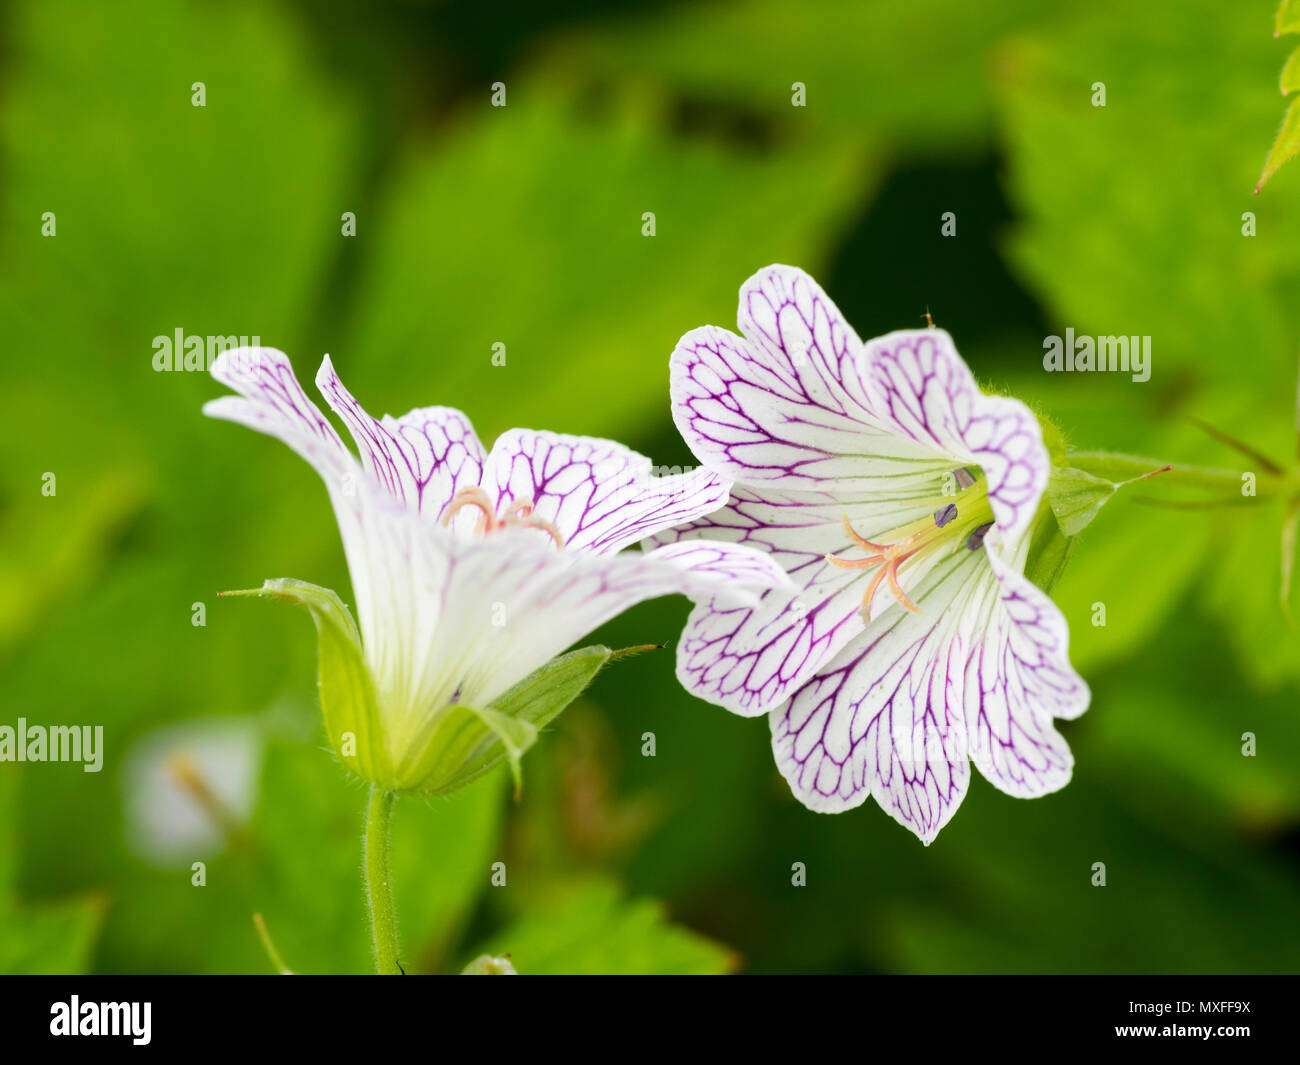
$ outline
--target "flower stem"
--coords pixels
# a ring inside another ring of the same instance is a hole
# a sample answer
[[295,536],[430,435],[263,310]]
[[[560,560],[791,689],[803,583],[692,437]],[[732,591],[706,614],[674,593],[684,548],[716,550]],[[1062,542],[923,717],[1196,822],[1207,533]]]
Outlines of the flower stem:
[[367,813],[364,843],[365,883],[378,973],[382,975],[398,975],[404,972],[399,963],[390,866],[390,831],[395,794],[372,785]]

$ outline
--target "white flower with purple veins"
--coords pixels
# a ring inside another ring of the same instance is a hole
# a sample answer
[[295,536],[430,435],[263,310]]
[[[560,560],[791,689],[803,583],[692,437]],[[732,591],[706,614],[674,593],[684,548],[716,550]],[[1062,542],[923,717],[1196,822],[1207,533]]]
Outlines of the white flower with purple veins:
[[444,407],[419,408],[399,418],[372,419],[344,387],[326,357],[315,383],[357,444],[359,460],[300,386],[286,357],[272,348],[245,348],[222,353],[212,375],[238,393],[208,402],[204,412],[276,436],[305,458],[326,481],[350,570],[359,626],[332,592],[296,581],[269,581],[257,593],[295,601],[311,610],[320,634],[321,702],[331,742],[349,767],[387,791],[449,792],[508,756],[517,772],[518,755],[612,655],[603,647],[554,656],[640,600],[675,593],[734,607],[756,603],[759,591],[787,578],[766,554],[737,544],[694,541],[626,553],[620,551],[663,529],[718,509],[727,499],[728,483],[708,471],[653,478],[648,460],[614,442],[515,429],[504,433],[487,453],[463,413]]
[[928,844],[950,818],[968,790],[971,762],[998,788],[1015,797],[1038,797],[1064,786],[1074,760],[1053,719],[1078,717],[1088,706],[1089,689],[1068,663],[1068,629],[1058,608],[1023,573],[1033,531],[1050,513],[1040,506],[1051,466],[1036,417],[1019,400],[982,394],[948,334],[940,329],[903,330],[863,343],[816,283],[799,269],[773,265],[752,277],[740,290],[739,336],[718,327],[697,328],[681,339],[670,361],[673,419],[700,462],[734,484],[726,507],[656,539],[658,543],[722,539],[763,549],[790,574],[794,587],[768,590],[757,605],[702,603],[692,613],[678,651],[678,676],[690,691],[740,715],[769,715],[776,761],[796,796],[813,811],[840,812],[871,798]]

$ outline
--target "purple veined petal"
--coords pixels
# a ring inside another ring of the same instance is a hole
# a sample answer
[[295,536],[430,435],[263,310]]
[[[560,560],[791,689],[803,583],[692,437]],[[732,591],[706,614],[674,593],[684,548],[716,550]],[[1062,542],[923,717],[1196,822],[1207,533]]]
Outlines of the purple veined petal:
[[712,325],[691,331],[680,340],[670,360],[670,392],[674,421],[699,460],[737,482],[786,490],[882,490],[927,484],[933,492],[936,477],[952,465],[942,456],[896,433],[875,414],[875,397],[863,375],[866,349],[831,301],[808,275],[792,267],[772,266],[751,277],[741,289],[738,319],[744,338]]
[[439,526],[422,523],[417,527],[406,514],[390,515],[395,547],[408,535],[410,599],[391,604],[392,613],[401,619],[396,631],[385,632],[389,647],[377,651],[373,667],[383,679],[385,703],[407,717],[393,724],[405,747],[419,729],[429,727],[429,715],[453,701],[484,705],[599,626],[640,601],[681,593],[699,602],[717,597],[753,601],[761,589],[786,578],[770,559],[746,547],[698,542],[673,545],[651,552],[625,552],[613,555],[565,551],[532,536],[528,530],[508,528],[481,538],[467,539]]
[[900,436],[935,454],[949,456],[953,464],[973,463],[981,467],[988,481],[988,495],[998,527],[1008,539],[1017,537],[1030,523],[1049,478],[1050,463],[1037,419],[1024,404],[1011,398],[983,395],[946,330],[929,328],[894,332],[866,343],[867,376],[874,408]]
[[617,443],[605,440],[512,428],[497,439],[486,462],[482,485],[501,510],[515,502],[532,502],[534,515],[555,525],[567,548],[609,555],[662,529],[692,520],[725,504],[729,483],[703,469],[662,477],[653,476],[649,459]]
[[[909,506],[890,500],[843,501],[825,494],[765,491],[761,494],[737,485],[727,506],[688,525],[659,534],[655,542],[700,538],[745,544],[766,552],[789,573],[794,586],[770,591],[754,606],[704,602],[691,613],[677,649],[677,671],[680,682],[693,694],[743,716],[759,716],[784,702],[836,653],[863,630],[862,599],[875,571],[839,569],[826,562],[827,553],[850,559],[865,553],[848,539],[842,523],[846,516],[858,531],[872,536],[899,527],[929,513],[928,507]],[[871,609],[873,620],[889,609],[902,609],[884,582],[879,582]],[[908,587],[921,581],[932,562],[925,560],[905,574]]]
[[968,633],[964,627],[965,607],[994,578],[979,552],[959,552],[933,568],[917,593],[921,615],[896,610],[881,618],[828,663],[790,701],[770,714],[773,748],[778,767],[801,802],[818,812],[839,812],[862,804],[868,796],[928,845],[959,806],[969,786],[970,770],[961,700]]
[[[865,410],[843,411],[827,407],[806,393],[802,381],[790,381],[753,356],[751,345],[725,330],[710,326],[691,331],[680,340],[670,361],[670,392],[674,421],[693,453],[704,465],[737,482],[779,490],[834,491],[846,483],[888,475],[934,476],[946,467],[904,441],[902,445],[875,426]],[[906,466],[881,465],[892,457],[899,458]]]
[[486,455],[467,417],[461,411],[445,407],[417,408],[397,419],[387,415],[380,421],[369,415],[343,384],[326,355],[315,380],[331,409],[345,422],[357,446],[363,468],[376,485],[395,500],[436,520],[459,490],[480,484]]
[[274,348],[246,347],[222,351],[211,368],[212,377],[236,391],[239,396],[223,396],[205,403],[202,411],[208,416],[235,422],[280,439],[312,465],[335,493],[346,485],[347,479],[359,473],[355,460],[328,420],[307,396],[296,379],[287,356]]
[[411,532],[405,519],[412,516],[368,477],[325,416],[305,394],[294,375],[287,356],[270,348],[246,348],[223,351],[212,368],[213,377],[240,393],[212,400],[203,406],[205,414],[243,424],[281,439],[308,461],[326,482],[349,567],[357,616],[369,665],[373,676],[407,676],[412,644],[422,638],[413,620],[419,616],[415,585],[405,561],[411,557]]
[[798,268],[776,264],[756,272],[741,286],[736,323],[749,345],[752,358],[794,383],[801,394],[828,411],[834,411],[856,420],[869,403],[857,369],[863,343],[838,309],[813,278]]
[[1091,697],[1087,684],[1071,667],[1068,656],[1068,629],[1064,617],[1049,597],[989,548],[987,557],[998,582],[984,588],[982,602],[971,608],[978,618],[973,627],[976,634],[966,668],[964,701],[971,758],[984,777],[1005,793],[1029,799],[1063,788],[1070,778],[1074,761],[1068,745],[1053,725],[1053,718],[1075,719],[1087,709]]
[[685,540],[645,552],[647,560],[669,564],[688,576],[683,586],[683,593],[698,601],[737,604],[755,603],[759,596],[771,589],[779,591],[792,587],[789,575],[768,555],[745,545],[709,540]]

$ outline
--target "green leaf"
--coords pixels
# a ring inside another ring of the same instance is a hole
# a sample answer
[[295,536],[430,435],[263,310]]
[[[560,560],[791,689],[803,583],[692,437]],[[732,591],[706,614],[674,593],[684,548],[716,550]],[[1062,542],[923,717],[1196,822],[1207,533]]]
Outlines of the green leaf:
[[[259,805],[248,828],[258,843],[251,884],[239,898],[243,910],[235,924],[242,946],[238,971],[271,971],[249,916],[261,911],[286,965],[299,973],[345,973],[374,971],[360,878],[360,845],[366,795],[350,783],[339,766],[312,745],[277,742],[268,751]],[[392,874],[401,943],[400,958],[408,972],[440,970],[459,939],[486,881],[486,870],[498,845],[504,806],[500,779],[486,779],[434,804],[412,796],[399,797],[395,805],[392,833]],[[223,956],[210,946],[200,963],[219,969]],[[227,880],[219,870],[210,875],[209,883]]]
[[18,899],[16,874],[18,834],[16,829],[18,770],[7,766],[0,769],[0,972],[19,975],[84,973],[89,969],[92,954],[106,910],[106,899],[95,894],[54,901],[22,902]]
[[[742,0],[726,4],[657,6],[629,12],[614,26],[596,26],[565,45],[582,60],[591,62],[608,77],[622,77],[630,68],[670,86],[680,97],[730,105],[797,128],[812,125],[856,136],[877,137],[925,153],[986,142],[994,131],[988,57],[1002,38],[1051,21],[1063,5],[1044,5],[1033,0],[1005,0],[993,5],[975,5],[957,0],[914,0],[908,4],[864,3],[860,0],[820,0],[816,19],[792,19],[786,0]],[[923,42],[928,71],[924,91],[900,91],[915,75],[915,55],[898,42]],[[806,84],[806,107],[791,106],[794,80]]]
[[[841,143],[795,131],[780,154],[734,152],[700,137],[682,138],[673,128],[669,104],[640,98],[626,78],[594,90],[604,102],[595,116],[567,55],[510,83],[510,103],[481,122],[475,108],[451,121],[438,143],[415,146],[393,174],[391,197],[375,213],[369,252],[359,266],[355,330],[341,346],[367,356],[360,368],[380,394],[403,402],[429,395],[428,369],[401,354],[412,349],[461,352],[438,363],[437,402],[483,411],[475,426],[484,437],[547,413],[547,420],[570,431],[629,439],[659,428],[668,353],[689,325],[734,314],[738,284],[763,263],[789,261],[815,271],[833,248],[833,234],[856,212],[878,180],[877,156],[863,142]],[[437,277],[439,307],[482,309],[483,313],[426,314],[428,277]],[[494,367],[489,356],[496,341],[505,346],[506,365]],[[483,281],[512,298],[485,303]],[[657,218],[654,236],[641,235],[646,211]],[[611,336],[618,336],[625,357],[609,358]],[[457,248],[458,268],[446,270],[446,249]],[[500,389],[502,372],[508,373],[512,387]]]
[[[1150,469],[1122,480],[1116,480],[1073,466],[1052,468],[1047,494],[1051,508],[1065,536],[1074,536],[1087,527],[1120,488],[1164,471],[1169,467]],[[1093,453],[1095,468],[1105,470],[1130,469],[1130,461],[1127,456]]]
[[1300,48],[1297,48],[1290,56],[1284,66],[1280,80],[1281,92],[1286,95],[1300,87]]
[[489,941],[488,954],[507,954],[520,972],[531,975],[582,974],[634,975],[720,974],[735,970],[739,960],[731,949],[668,921],[661,903],[646,899],[628,900],[618,886],[605,878],[559,885],[531,902],[528,912]]
[[1280,129],[1267,157],[1255,189],[1257,193],[1271,177],[1286,163],[1300,153],[1300,100],[1296,100],[1291,103],[1286,112]]
[[318,680],[321,708],[331,745],[349,769],[368,780],[393,787],[395,778],[371,678],[363,658],[359,633],[349,611],[334,591],[295,579],[270,579],[260,589],[220,592],[220,596],[271,598],[293,603],[309,611],[318,633]]
[[1300,33],[1300,0],[1281,0],[1275,18],[1275,27],[1274,36],[1280,36],[1286,34]]
[[106,908],[106,901],[97,896],[50,903],[27,904],[10,913],[0,912],[0,973],[26,975],[74,974],[87,972]]

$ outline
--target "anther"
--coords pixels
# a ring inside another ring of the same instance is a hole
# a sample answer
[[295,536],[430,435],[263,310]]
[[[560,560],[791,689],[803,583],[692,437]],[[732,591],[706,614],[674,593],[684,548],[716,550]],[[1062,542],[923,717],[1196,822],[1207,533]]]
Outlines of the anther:
[[992,522],[986,522],[977,527],[969,536],[967,542],[967,547],[972,551],[980,548],[983,544],[985,536],[994,523]]

